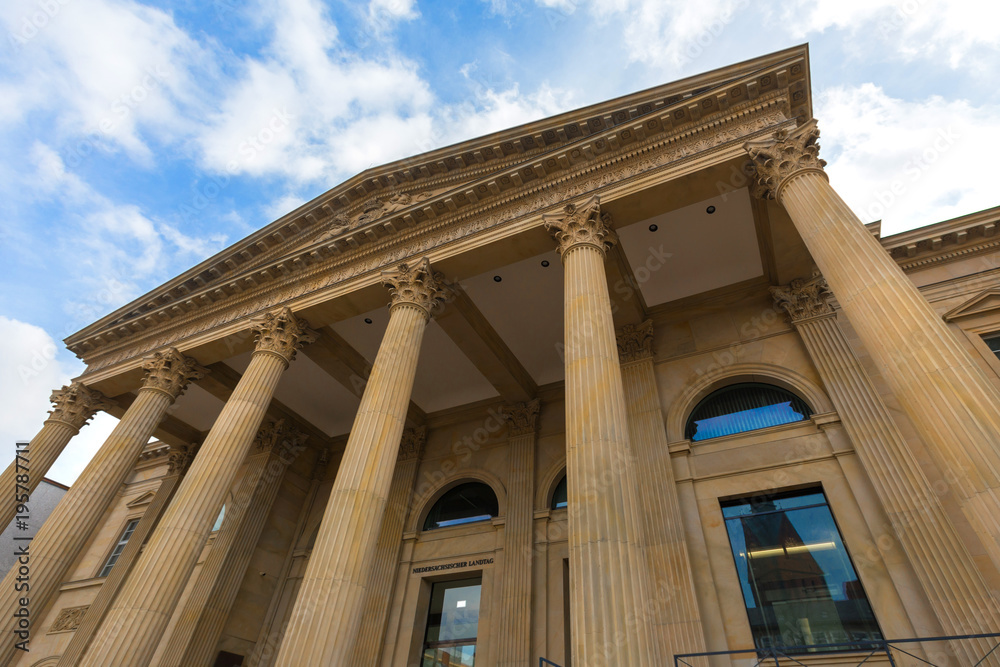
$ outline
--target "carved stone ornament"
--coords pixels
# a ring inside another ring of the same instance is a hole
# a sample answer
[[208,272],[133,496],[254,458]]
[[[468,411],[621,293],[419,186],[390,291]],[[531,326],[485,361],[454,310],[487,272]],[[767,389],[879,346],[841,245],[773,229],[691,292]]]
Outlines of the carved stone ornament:
[[825,279],[820,274],[816,274],[810,279],[795,279],[788,285],[769,288],[776,306],[786,312],[793,323],[810,318],[834,314],[834,310],[829,302],[832,295]]
[[188,445],[171,445],[169,449],[168,458],[168,469],[167,476],[177,475],[181,475],[185,474],[193,461],[200,445],[197,443],[192,443]]
[[444,276],[440,273],[433,272],[428,258],[424,257],[414,264],[401,264],[396,270],[382,272],[382,282],[390,291],[390,309],[402,304],[411,304],[423,309],[429,318],[447,299],[447,288]]
[[175,348],[171,347],[166,350],[155,353],[143,360],[142,368],[147,372],[141,389],[153,389],[166,393],[174,399],[182,395],[189,382],[200,379],[210,371],[199,365],[195,359],[183,355]]
[[71,607],[62,609],[47,632],[53,633],[73,631],[77,629],[90,605]]
[[398,457],[399,461],[419,459],[423,451],[424,446],[426,442],[426,436],[427,430],[425,426],[416,427],[405,429],[402,435]]
[[254,448],[255,452],[267,452],[277,454],[284,447],[294,451],[307,440],[308,436],[290,424],[286,424],[285,419],[268,419],[261,427],[255,437]]
[[503,414],[508,424],[508,436],[511,437],[535,433],[538,412],[540,407],[540,399],[535,399],[531,401],[505,405],[502,409]]
[[744,146],[756,171],[756,178],[753,184],[753,194],[759,198],[777,200],[782,188],[791,176],[804,171],[817,171],[822,173],[826,162],[818,157],[820,146],[817,142],[820,132],[814,119],[791,131],[782,129],[776,132],[773,139],[766,139],[748,142]]
[[572,203],[566,205],[561,213],[543,214],[543,224],[557,242],[560,256],[575,246],[585,245],[594,246],[606,254],[617,242],[617,236],[613,230],[610,214],[600,212],[600,197],[595,195],[579,206]]
[[312,480],[322,480],[325,476],[330,458],[330,453],[328,448],[323,448],[319,454],[312,471]]
[[651,320],[647,320],[639,324],[626,324],[617,331],[617,342],[620,362],[625,363],[653,357],[653,324]]
[[319,337],[319,333],[311,329],[308,322],[301,318],[296,317],[288,307],[277,309],[251,321],[251,329],[255,334],[255,352],[266,352],[275,354],[281,357],[288,363],[294,360],[298,349],[309,343],[313,342]]
[[48,420],[61,422],[68,425],[77,430],[83,426],[100,410],[106,410],[110,408],[111,404],[106,397],[97,390],[91,389],[78,382],[74,382],[55,391],[51,394],[50,399],[54,406],[53,410],[49,411],[50,416]]

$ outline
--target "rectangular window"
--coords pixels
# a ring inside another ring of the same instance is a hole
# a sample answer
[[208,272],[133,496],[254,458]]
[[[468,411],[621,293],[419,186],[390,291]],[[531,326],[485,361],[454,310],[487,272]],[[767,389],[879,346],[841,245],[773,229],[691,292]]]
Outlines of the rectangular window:
[[476,646],[480,608],[481,577],[467,579],[433,583],[421,667],[473,667],[475,663]]
[[98,576],[102,578],[108,576],[121,554],[133,533],[140,519],[132,519],[127,524],[120,538],[116,544],[107,561]]
[[999,360],[1000,358],[1000,335],[991,335],[984,338],[984,342],[986,342],[990,349],[996,355]]
[[881,639],[881,634],[872,610],[856,574],[822,491],[817,488],[722,502],[722,509],[756,646],[760,648],[781,647],[805,647],[818,644],[841,644],[830,649],[802,648],[795,652],[806,652],[850,648],[852,642]]

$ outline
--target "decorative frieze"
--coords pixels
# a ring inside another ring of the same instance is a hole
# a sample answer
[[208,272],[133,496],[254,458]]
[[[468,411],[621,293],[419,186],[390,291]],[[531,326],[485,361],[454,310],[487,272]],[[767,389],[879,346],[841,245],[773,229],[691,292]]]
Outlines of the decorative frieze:
[[187,470],[193,461],[199,447],[199,443],[192,443],[187,445],[172,445],[169,447],[168,460],[168,476],[179,475],[183,475]]
[[427,427],[425,426],[404,429],[402,436],[398,458],[399,461],[403,461],[419,459],[422,454],[426,441]]
[[295,450],[305,443],[309,436],[290,424],[286,424],[285,419],[280,419],[266,419],[255,437],[253,451],[276,453],[283,447]]
[[572,203],[566,204],[561,212],[542,215],[543,224],[557,242],[557,251],[561,255],[575,247],[583,245],[594,246],[606,254],[617,242],[617,236],[613,230],[610,213],[600,211],[600,196],[594,195],[579,206]]
[[81,428],[95,415],[97,411],[110,409],[111,404],[105,396],[98,391],[87,387],[79,382],[74,382],[52,392],[50,400],[54,406],[53,410],[49,411],[49,420],[58,421],[66,424],[77,430]]
[[502,409],[502,413],[508,424],[508,436],[512,437],[534,433],[536,429],[537,416],[540,408],[540,399],[536,399],[526,402],[505,405]]
[[791,322],[795,323],[810,318],[831,315],[835,312],[830,302],[832,295],[825,279],[817,272],[811,279],[794,279],[789,285],[771,287],[770,290],[776,306],[787,313]]
[[47,632],[50,633],[56,633],[74,631],[78,628],[86,612],[89,608],[89,604],[83,606],[71,607],[62,609],[59,613]]
[[142,368],[147,371],[141,388],[157,390],[166,394],[174,400],[183,394],[189,382],[200,379],[210,371],[197,363],[195,359],[182,355],[174,346],[163,351],[157,352],[143,360]]
[[812,120],[793,130],[780,129],[774,133],[774,139],[764,139],[748,142],[743,146],[749,155],[757,174],[754,186],[754,194],[761,198],[777,200],[783,186],[789,178],[804,171],[817,171],[825,174],[822,169],[827,163],[818,156],[820,148],[818,141],[820,133],[815,120]]
[[279,356],[289,363],[294,360],[298,349],[309,343],[313,342],[319,337],[319,333],[311,329],[307,321],[294,315],[290,308],[283,307],[276,311],[268,313],[252,322],[251,330],[255,333],[256,352],[268,352]]
[[412,305],[424,310],[428,318],[445,302],[447,293],[444,275],[432,270],[428,258],[425,257],[414,263],[402,263],[395,270],[382,272],[382,282],[390,291],[390,309],[403,305]]
[[653,320],[647,320],[639,324],[626,324],[617,331],[617,343],[620,362],[625,363],[653,357]]

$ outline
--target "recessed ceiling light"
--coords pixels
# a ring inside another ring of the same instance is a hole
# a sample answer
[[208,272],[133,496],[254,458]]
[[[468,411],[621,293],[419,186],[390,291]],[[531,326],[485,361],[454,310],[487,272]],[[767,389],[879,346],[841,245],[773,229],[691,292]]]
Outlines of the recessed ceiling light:
[[373,322],[374,321],[370,318],[365,318],[364,321],[367,324],[372,324]]
[[501,276],[497,275],[496,274],[493,278],[494,281],[498,283],[502,280]]
[[548,260],[542,260],[541,262],[541,266],[544,267],[548,267],[550,264]]
[[712,205],[711,205],[707,207],[706,211],[708,214],[712,214],[716,211],[716,207]]
[[651,232],[655,232],[658,230],[658,226],[656,224],[653,224],[649,225],[649,231]]

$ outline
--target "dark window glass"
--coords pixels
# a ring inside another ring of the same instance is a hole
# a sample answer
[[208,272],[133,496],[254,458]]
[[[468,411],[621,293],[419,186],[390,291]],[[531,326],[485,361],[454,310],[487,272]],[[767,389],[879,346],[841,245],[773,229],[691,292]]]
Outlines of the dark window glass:
[[132,535],[140,519],[132,519],[127,524],[120,538],[116,544],[104,566],[97,577],[107,577],[120,556]]
[[213,667],[242,667],[244,656],[225,651],[220,651],[217,656],[216,660]]
[[742,383],[724,387],[709,394],[693,410],[686,427],[686,438],[697,441],[805,420],[813,413],[804,401],[787,390],[771,385],[759,383]]
[[425,521],[423,529],[427,530],[488,520],[498,515],[498,502],[496,496],[491,487],[483,483],[472,482],[459,485],[445,493],[435,504],[430,511]]
[[760,648],[806,646],[818,644],[841,644],[833,649],[848,649],[855,642],[881,639],[882,635],[821,490],[807,490],[724,502],[723,513],[756,646]]
[[1000,336],[993,336],[989,337],[983,339],[999,360],[1000,358]]
[[481,578],[474,578],[433,584],[421,667],[473,667],[475,663],[476,646],[480,608]]
[[554,490],[551,505],[551,509],[555,509],[566,508],[568,505],[568,494],[567,477],[565,475]]

